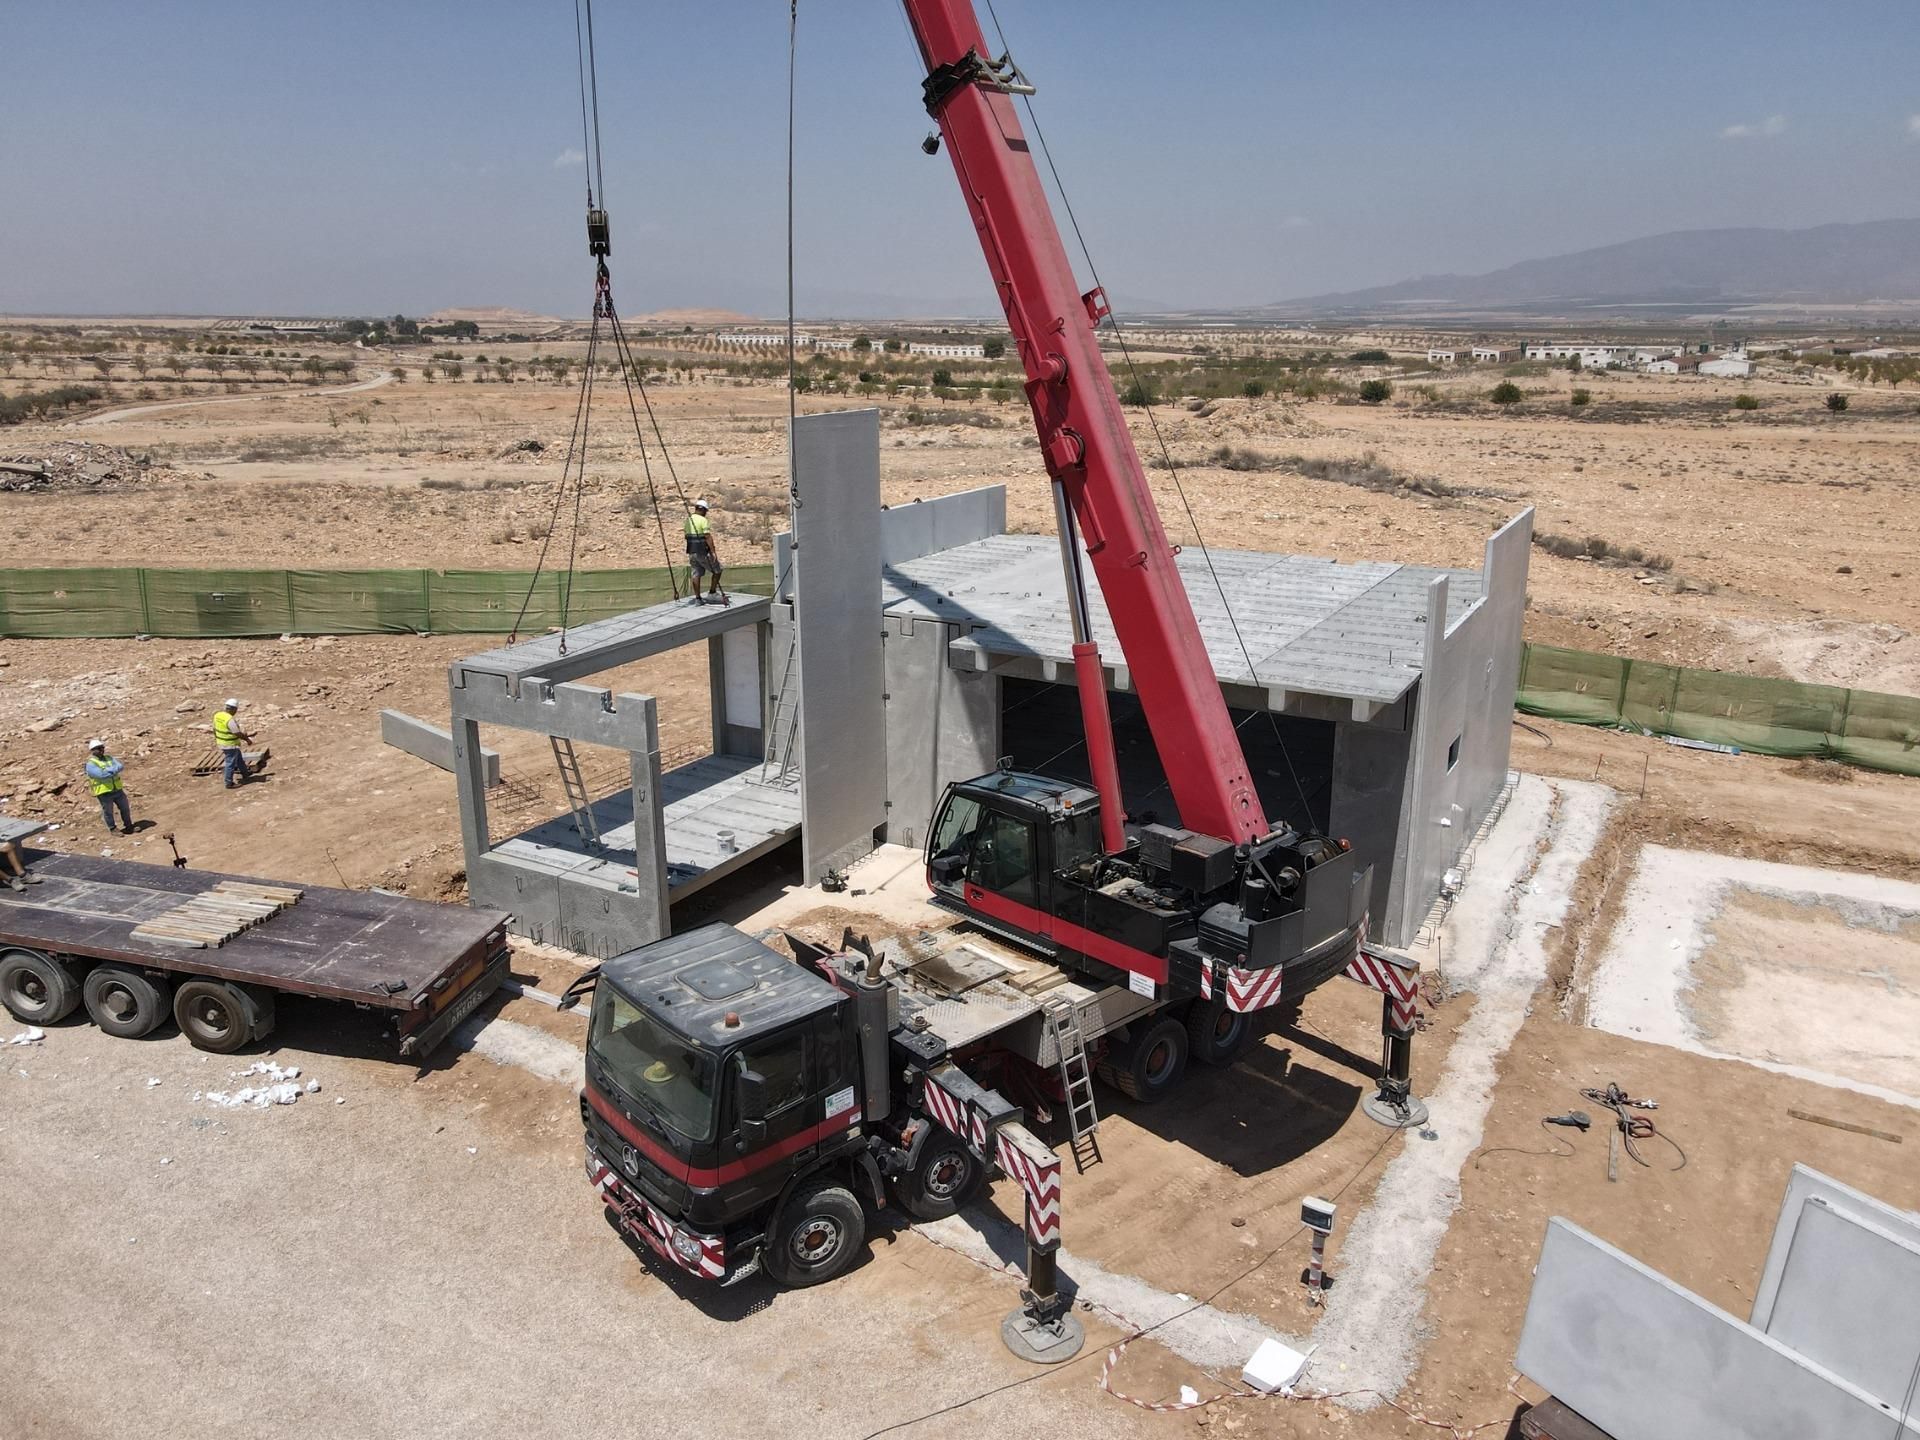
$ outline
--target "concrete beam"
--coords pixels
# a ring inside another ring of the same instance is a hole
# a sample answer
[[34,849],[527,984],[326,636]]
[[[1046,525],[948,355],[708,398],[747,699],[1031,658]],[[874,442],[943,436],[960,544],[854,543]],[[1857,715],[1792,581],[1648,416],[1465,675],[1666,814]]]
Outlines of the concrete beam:
[[469,682],[461,677],[481,675],[503,676],[515,683],[535,675],[552,682],[568,681],[628,664],[769,619],[771,603],[765,596],[736,595],[731,606],[694,605],[684,600],[658,605],[569,629],[564,635],[547,635],[458,660],[451,667],[456,688]]
[[[390,709],[382,709],[381,714],[381,734],[383,742],[451,774],[456,770],[455,745],[452,733],[418,718]],[[484,748],[479,751],[486,787],[491,788],[501,784],[500,756],[498,752]]]

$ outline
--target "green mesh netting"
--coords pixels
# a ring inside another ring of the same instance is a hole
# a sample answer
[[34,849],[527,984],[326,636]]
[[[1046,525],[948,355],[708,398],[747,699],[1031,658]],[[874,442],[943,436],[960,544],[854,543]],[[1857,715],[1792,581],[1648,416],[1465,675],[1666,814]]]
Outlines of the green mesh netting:
[[[61,568],[0,570],[0,636],[16,638],[110,638],[144,634],[172,638],[231,638],[285,634],[506,633],[528,599],[531,572],[462,570],[221,570]],[[670,572],[656,568],[559,574],[542,572],[521,623],[522,631],[538,632],[565,619],[574,625],[673,599]],[[729,587],[767,594],[773,581],[772,566],[736,566],[725,575]]]

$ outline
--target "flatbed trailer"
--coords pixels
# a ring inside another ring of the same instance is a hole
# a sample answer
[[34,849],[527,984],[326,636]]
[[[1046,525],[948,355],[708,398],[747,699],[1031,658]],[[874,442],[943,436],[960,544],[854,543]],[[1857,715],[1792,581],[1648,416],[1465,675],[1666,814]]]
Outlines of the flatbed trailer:
[[[83,1003],[95,1024],[109,1033],[136,1039],[172,1016],[193,1045],[226,1054],[264,1037],[274,1026],[274,996],[284,993],[340,1001],[391,1016],[403,1057],[423,1059],[506,979],[510,959],[504,914],[374,892],[311,886],[290,887],[243,876],[82,855],[28,852],[39,885],[0,893],[0,1002],[23,1024],[54,1024]],[[208,896],[257,893],[264,888],[298,896],[228,938],[198,945],[166,920],[191,902],[220,905]]]

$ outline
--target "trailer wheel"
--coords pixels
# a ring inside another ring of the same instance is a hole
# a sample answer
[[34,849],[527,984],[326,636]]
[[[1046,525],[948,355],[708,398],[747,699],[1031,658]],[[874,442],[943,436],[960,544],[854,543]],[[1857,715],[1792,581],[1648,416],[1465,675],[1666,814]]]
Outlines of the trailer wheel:
[[1116,1048],[1102,1061],[1099,1072],[1105,1081],[1126,1096],[1142,1103],[1156,1103],[1170,1094],[1184,1074],[1188,1053],[1187,1027],[1178,1020],[1163,1016],[1124,1045]]
[[80,987],[69,970],[62,963],[36,951],[21,949],[0,950],[0,1002],[19,1022],[36,1026],[54,1024],[71,1013],[80,998]]
[[174,997],[174,1016],[181,1030],[195,1047],[219,1054],[232,1054],[272,1028],[271,1008],[267,1006],[265,1015],[255,997],[237,984],[209,979],[192,979],[179,986]]
[[971,1199],[983,1175],[979,1164],[964,1144],[939,1126],[923,1145],[920,1157],[911,1170],[892,1181],[893,1198],[914,1217],[921,1220],[935,1220],[953,1215]]
[[1189,1010],[1186,1021],[1190,1054],[1193,1059],[1212,1066],[1228,1066],[1243,1053],[1253,1036],[1253,1024],[1250,1015],[1229,1010],[1222,998],[1206,1002],[1196,1000]]
[[798,1289],[828,1282],[846,1272],[857,1259],[866,1231],[865,1213],[856,1197],[845,1187],[828,1182],[805,1186],[786,1201],[764,1243],[765,1270],[777,1283]]
[[87,1011],[94,1024],[105,1033],[121,1038],[141,1038],[165,1021],[170,1012],[169,988],[166,982],[152,980],[136,971],[112,965],[101,965],[89,970],[81,986]]

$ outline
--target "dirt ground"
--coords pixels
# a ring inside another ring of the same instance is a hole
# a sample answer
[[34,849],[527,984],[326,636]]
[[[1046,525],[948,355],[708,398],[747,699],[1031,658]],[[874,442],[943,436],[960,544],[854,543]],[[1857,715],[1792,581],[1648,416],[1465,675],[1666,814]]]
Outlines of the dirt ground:
[[[1241,1400],[1164,1416],[1120,1404],[1095,1388],[1110,1330],[1095,1322],[1086,1360],[1034,1379],[999,1349],[1008,1283],[907,1231],[883,1240],[856,1276],[820,1294],[683,1298],[607,1233],[578,1173],[578,1123],[567,1088],[469,1055],[415,1074],[383,1057],[361,1018],[289,1004],[271,1052],[322,1081],[321,1093],[270,1113],[212,1111],[189,1098],[223,1072],[172,1033],[134,1045],[68,1023],[39,1045],[0,1051],[0,1209],[17,1220],[0,1281],[0,1434],[122,1435],[135,1402],[146,1434],[543,1433],[661,1412],[692,1434],[738,1433],[778,1403],[824,1436],[861,1435],[1011,1381],[1025,1382],[906,1432],[930,1435],[1068,1422],[1087,1434],[1403,1437],[1424,1432],[1393,1412]],[[1920,687],[1920,421],[1911,394],[1867,393],[1836,418],[1806,384],[1593,377],[1591,416],[1560,404],[1561,374],[1511,416],[1402,397],[1384,407],[1242,399],[1159,415],[1175,460],[1202,462],[1221,445],[1338,461],[1366,457],[1456,492],[1434,496],[1196,464],[1181,476],[1210,542],[1358,558],[1477,566],[1484,538],[1523,504],[1539,506],[1539,529],[1666,553],[1671,571],[1533,555],[1529,637],[1668,660],[1898,690]],[[1512,1414],[1511,1357],[1545,1218],[1562,1213],[1737,1314],[1746,1313],[1789,1164],[1800,1159],[1900,1206],[1920,1204],[1913,1109],[1583,1028],[1583,989],[1614,925],[1638,849],[1649,843],[1920,880],[1915,781],[1828,766],[1690,751],[1642,737],[1530,721],[1513,732],[1517,768],[1611,786],[1622,798],[1579,882],[1533,1012],[1502,1064],[1489,1124],[1429,1284],[1424,1361],[1406,1402],[1461,1426]],[[46,843],[164,861],[170,832],[195,865],[458,900],[465,893],[451,777],[379,743],[380,707],[445,721],[445,665],[485,637],[348,637],[280,641],[0,641],[0,808],[59,824]],[[154,456],[160,478],[104,492],[0,493],[0,533],[15,563],[530,566],[549,522],[573,393],[553,383],[429,383],[415,375],[350,395],[280,393],[136,415],[75,431],[31,424],[6,432],[5,452],[82,437]],[[1378,1002],[1338,984],[1231,1071],[1198,1075],[1176,1108],[1145,1110],[1111,1098],[1105,1164],[1078,1178],[1068,1245],[1160,1288],[1303,1332],[1298,1198],[1340,1189],[1357,1212],[1400,1144],[1356,1112],[1378,1054]],[[728,559],[763,560],[783,510],[781,391],[712,379],[656,389],[681,487],[710,495]],[[1021,411],[985,405],[988,423],[927,423],[885,400],[883,483],[890,501],[1005,480],[1016,528],[1045,529],[1051,512]],[[1555,1158],[1537,1121],[1611,1079],[1663,1101],[1659,1119],[1689,1157],[1679,1172],[1630,1165],[1608,1183],[1600,1128]],[[579,557],[586,566],[655,564],[663,557],[632,437],[590,466]],[[702,753],[708,731],[705,655],[697,648],[635,668],[612,683],[659,697],[667,763]],[[232,693],[275,756],[266,781],[235,794],[192,774],[215,706]],[[509,782],[491,798],[497,833],[561,808],[550,758],[532,737],[494,734]],[[98,733],[126,759],[139,836],[106,837],[79,775],[83,746]],[[1114,1386],[1146,1399],[1219,1386],[1150,1340],[1127,1349]],[[787,856],[697,898],[688,918],[753,912],[792,877]],[[1470,996],[1439,1001],[1416,1051],[1416,1089],[1438,1073]],[[515,973],[556,990],[575,969],[563,956],[524,951]],[[564,1039],[580,1022],[516,999],[506,1017]],[[1905,1135],[1900,1145],[1786,1118],[1791,1107]],[[1152,471],[1166,514],[1183,515],[1165,470]],[[1736,389],[1761,396],[1759,412],[1731,410]],[[587,1352],[611,1337],[616,1364]]]

